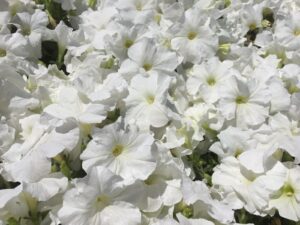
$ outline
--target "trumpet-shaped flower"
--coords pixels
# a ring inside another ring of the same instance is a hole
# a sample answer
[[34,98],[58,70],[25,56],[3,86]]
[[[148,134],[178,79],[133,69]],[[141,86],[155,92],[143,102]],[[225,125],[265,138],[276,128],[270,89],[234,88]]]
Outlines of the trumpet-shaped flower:
[[129,90],[129,96],[125,100],[127,110],[125,118],[128,122],[133,121],[137,123],[140,128],[148,129],[150,125],[154,127],[161,127],[167,124],[169,120],[169,110],[167,106],[168,101],[167,97],[171,79],[167,77],[161,77],[154,75],[149,77],[144,77],[139,75],[133,78],[130,85]]
[[209,24],[210,22],[204,14],[202,15],[198,13],[198,9],[192,8],[185,12],[183,21],[177,22],[171,27],[169,32],[173,35],[173,39],[171,40],[171,44],[172,48],[179,52],[184,58],[184,62],[200,63],[206,58],[214,56],[216,52],[217,48],[217,39],[214,33]]
[[300,166],[291,167],[287,165],[283,169],[282,173],[273,173],[272,175],[278,177],[276,178],[281,178],[281,185],[279,190],[273,194],[271,199],[269,203],[270,208],[276,208],[281,216],[290,220],[296,221],[300,220]]
[[96,132],[92,135],[93,139],[88,145],[85,151],[81,155],[80,157],[83,161],[83,169],[88,172],[96,165],[104,166],[114,173],[121,176],[128,181],[139,179],[144,180],[153,172],[156,166],[156,162],[155,153],[153,147],[153,138],[150,134],[144,133],[140,133],[136,127],[132,126],[127,127],[124,129],[120,123],[116,123],[95,131]]
[[119,72],[126,76],[126,74],[130,77],[136,73],[147,74],[151,75],[155,73],[160,76],[167,75],[172,75],[179,63],[175,52],[173,52],[155,44],[153,40],[154,39],[144,38],[130,47],[128,51],[128,55],[129,59],[124,61],[122,64]]
[[88,176],[76,182],[75,187],[66,192],[62,206],[58,213],[59,218],[62,224],[69,225],[100,225],[98,224],[113,225],[125,224],[132,225],[137,225],[141,224],[141,214],[139,210],[131,204],[123,200],[125,196],[124,190],[124,186],[122,178],[114,174],[107,169],[102,167],[94,167],[90,172]]
[[210,103],[215,103],[220,98],[219,93],[219,89],[225,80],[230,77],[230,73],[234,73],[229,69],[232,67],[232,63],[228,61],[221,62],[216,58],[211,58],[206,62],[202,64],[198,65],[194,65],[191,71],[187,81],[187,92],[194,96],[198,96],[202,97],[205,102]]
[[267,87],[261,84],[256,80],[250,80],[247,82],[241,80],[235,77],[228,80],[228,83],[220,89],[220,96],[222,96],[219,103],[219,107],[222,113],[226,119],[230,120],[234,119],[236,121],[236,125],[242,127],[254,126],[259,125],[264,122],[268,115],[269,109],[269,103],[271,96],[269,91]]

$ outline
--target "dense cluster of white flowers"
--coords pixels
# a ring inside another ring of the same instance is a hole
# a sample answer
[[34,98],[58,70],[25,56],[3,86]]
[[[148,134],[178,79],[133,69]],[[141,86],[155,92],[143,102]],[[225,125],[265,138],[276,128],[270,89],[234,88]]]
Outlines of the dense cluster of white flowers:
[[[267,218],[275,224],[298,224],[300,218],[300,0],[30,0],[0,0],[0,225],[221,225],[254,224],[261,219]],[[60,7],[60,20],[50,12],[55,5]]]

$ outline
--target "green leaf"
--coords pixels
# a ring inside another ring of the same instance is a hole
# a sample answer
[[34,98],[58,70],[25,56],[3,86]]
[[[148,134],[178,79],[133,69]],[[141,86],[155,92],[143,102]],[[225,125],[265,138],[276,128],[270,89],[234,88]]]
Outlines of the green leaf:
[[7,225],[20,225],[20,221],[19,221],[16,219],[12,217],[7,220]]

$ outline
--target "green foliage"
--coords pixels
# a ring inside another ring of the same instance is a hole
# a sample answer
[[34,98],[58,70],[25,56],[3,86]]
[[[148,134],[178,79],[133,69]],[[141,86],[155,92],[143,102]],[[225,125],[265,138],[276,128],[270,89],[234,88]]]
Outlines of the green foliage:
[[263,217],[257,216],[249,213],[244,209],[240,209],[242,210],[236,210],[235,213],[235,218],[237,222],[242,224],[253,223],[256,225],[298,225],[296,222],[292,221],[282,218],[277,214],[276,214],[273,216],[267,216]]
[[284,151],[282,157],[281,162],[292,162],[296,159],[288,153],[289,152]]
[[[42,4],[44,7],[44,9],[48,16],[49,20],[48,28],[51,29],[55,29],[55,28],[60,21],[63,21],[66,25],[71,27],[71,25],[69,19],[69,12],[66,11],[62,9],[61,4],[58,3],[52,0],[36,0],[34,1],[38,4]],[[55,41],[43,41],[42,44],[42,53],[41,62],[45,64],[47,66],[50,64],[56,64],[58,68],[64,70],[64,72],[66,72],[64,62],[63,62],[66,51],[65,49],[60,49],[58,45]]]
[[70,26],[69,18],[68,16],[68,12],[62,9],[61,4],[56,2],[52,0],[36,0],[34,1],[38,4],[42,4],[44,7],[45,11],[48,15],[49,19],[50,22],[48,26],[50,29],[54,29],[59,22],[62,21],[67,25]]
[[60,49],[59,48],[57,42],[53,41],[43,41],[42,44],[42,56],[39,60],[47,66],[51,64],[56,64],[59,70],[60,69],[61,69],[66,73],[65,69],[64,60],[64,55],[65,55],[67,50],[60,51],[62,50]]
[[6,225],[20,225],[20,221],[16,220],[16,219],[12,217],[8,219],[6,223],[8,224]]
[[193,209],[192,205],[188,205],[186,204],[182,201],[175,205],[175,206],[173,214],[174,218],[178,218],[176,216],[177,213],[180,213],[187,218],[192,218],[193,216]]
[[80,178],[85,176],[86,175],[85,171],[81,168],[76,170],[72,168],[69,162],[69,160],[67,156],[62,154],[60,154],[51,159],[52,164],[51,169],[52,172],[60,172],[66,177],[70,180],[76,178]]
[[7,189],[14,188],[20,184],[19,182],[10,182],[5,179],[5,178],[0,175],[0,190],[3,189]]
[[215,153],[209,151],[203,154],[201,152],[199,147],[195,149],[194,148],[192,155],[188,156],[187,158],[188,160],[191,164],[195,174],[195,180],[202,180],[208,184],[206,185],[212,186],[211,175],[212,177],[214,167],[219,164],[218,157]]
[[268,21],[270,25],[271,26],[272,26],[275,20],[274,18],[274,14],[272,10],[273,9],[268,8],[264,8],[262,14],[263,12],[263,20]]
[[97,1],[98,0],[88,0],[88,6],[93,9],[95,8]]
[[54,41],[43,41],[42,44],[42,58],[40,59],[47,67],[50,64],[56,64],[58,56],[58,44]]
[[116,109],[107,113],[107,118],[99,124],[97,125],[100,129],[101,128],[108,125],[113,123],[119,118],[120,114],[120,109],[116,108]]

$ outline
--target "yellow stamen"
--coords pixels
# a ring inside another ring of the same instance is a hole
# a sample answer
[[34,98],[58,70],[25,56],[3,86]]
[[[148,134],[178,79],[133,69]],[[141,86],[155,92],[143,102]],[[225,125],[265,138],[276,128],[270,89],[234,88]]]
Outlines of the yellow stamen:
[[113,147],[112,153],[115,157],[119,156],[123,151],[123,149],[124,149],[122,145],[117,144],[114,148]]
[[188,33],[188,39],[191,40],[195,39],[197,35],[197,33],[192,31]]

